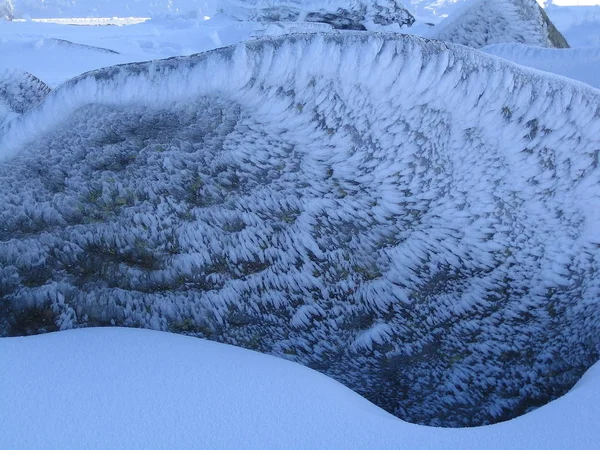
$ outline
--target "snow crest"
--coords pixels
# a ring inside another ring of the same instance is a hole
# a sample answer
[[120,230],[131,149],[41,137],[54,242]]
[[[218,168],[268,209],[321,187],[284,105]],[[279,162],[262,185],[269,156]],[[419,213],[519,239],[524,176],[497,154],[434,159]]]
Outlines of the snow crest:
[[42,104],[9,123],[0,139],[0,330],[6,336],[74,327],[117,324],[183,332],[292,359],[336,378],[381,406],[407,420],[436,425],[476,425],[511,418],[564,393],[598,357],[600,348],[600,230],[600,95],[597,90],[557,77],[548,77],[464,47],[402,35],[347,32],[262,39],[189,57],[118,66],[91,72],[69,82],[50,94]]
[[428,37],[471,47],[478,48],[488,45],[503,43],[520,43],[534,46],[554,48],[565,48],[569,47],[568,43],[552,23],[544,11],[535,0],[469,0],[451,15],[428,33]]

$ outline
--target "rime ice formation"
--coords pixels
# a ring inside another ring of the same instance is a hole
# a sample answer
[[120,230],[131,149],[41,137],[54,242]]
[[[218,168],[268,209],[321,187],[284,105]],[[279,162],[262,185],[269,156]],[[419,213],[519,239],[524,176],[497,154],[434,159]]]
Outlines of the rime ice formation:
[[428,37],[476,48],[498,43],[521,43],[534,46],[554,48],[565,48],[569,47],[568,43],[552,23],[544,11],[535,0],[469,0],[457,11],[429,32]]
[[76,327],[117,324],[183,332],[286,357],[330,375],[400,417],[415,422],[446,426],[483,424],[512,417],[564,393],[598,357],[600,348],[600,168],[600,93],[595,89],[519,67],[468,48],[403,35],[346,32],[263,39],[184,58],[118,66],[88,73],[63,85],[36,108],[11,123],[0,137],[0,328],[5,336]]
[[235,18],[246,21],[269,22],[313,22],[330,24],[334,29],[365,30],[372,24],[385,26],[396,24],[403,26],[411,26],[415,19],[398,0],[256,0],[229,0],[219,5],[220,11]]
[[0,20],[12,20],[14,17],[14,8],[12,3],[11,0],[0,0]]
[[51,90],[48,86],[36,77],[26,72],[14,70],[0,72],[0,129],[17,116],[38,105],[48,94]]

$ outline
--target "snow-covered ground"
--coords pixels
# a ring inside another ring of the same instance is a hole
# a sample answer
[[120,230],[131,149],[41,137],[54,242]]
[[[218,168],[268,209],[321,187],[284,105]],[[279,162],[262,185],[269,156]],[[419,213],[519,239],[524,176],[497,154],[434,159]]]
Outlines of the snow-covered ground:
[[600,415],[600,365],[595,365],[567,395],[521,418],[488,427],[465,429],[430,428],[409,424],[395,418],[329,378],[302,366],[250,351],[197,339],[152,331],[128,329],[86,329],[31,337],[0,340],[0,397],[0,448],[7,449],[213,449],[346,449],[492,450],[521,449],[534,450],[597,449],[600,435],[597,419]]

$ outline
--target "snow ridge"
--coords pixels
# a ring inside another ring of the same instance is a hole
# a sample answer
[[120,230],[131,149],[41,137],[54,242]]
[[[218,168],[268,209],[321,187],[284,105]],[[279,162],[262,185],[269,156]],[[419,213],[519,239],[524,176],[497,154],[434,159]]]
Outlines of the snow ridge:
[[63,85],[36,108],[11,122],[0,137],[0,330],[6,336],[82,326],[119,324],[183,332],[292,359],[334,377],[381,406],[409,421],[438,425],[477,425],[510,418],[564,393],[599,356],[600,221],[600,92],[581,84],[531,71],[463,47],[403,35],[347,32],[262,39],[189,57],[112,67],[88,73]]
[[477,48],[493,44],[513,42],[542,47],[565,48],[569,46],[565,39],[554,26],[544,11],[535,0],[470,0],[429,32],[428,37],[445,41]]

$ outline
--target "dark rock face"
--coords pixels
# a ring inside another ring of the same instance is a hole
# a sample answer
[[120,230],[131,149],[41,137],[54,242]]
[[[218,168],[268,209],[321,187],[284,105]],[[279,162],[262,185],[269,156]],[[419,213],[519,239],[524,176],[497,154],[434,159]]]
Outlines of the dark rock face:
[[401,26],[411,26],[415,19],[398,0],[352,0],[348,1],[328,0],[309,2],[303,2],[296,0],[278,2],[255,0],[244,0],[231,3],[234,5],[226,3],[222,6],[222,12],[244,20],[263,22],[309,22],[324,23],[330,25],[335,29],[348,30],[365,30],[369,22],[379,25],[388,25],[397,24]]
[[596,226],[600,209],[600,97],[598,91],[523,69],[468,49],[402,35],[361,33],[336,33],[265,39],[192,57],[114,67],[93,72],[67,83],[0,135],[0,334],[7,336],[75,327],[113,325],[147,327],[191,334],[292,359],[334,377],[405,420],[447,426],[484,424],[514,417],[565,392],[600,355],[600,235]]
[[539,9],[543,19],[544,26],[547,31],[548,40],[550,45],[549,46],[553,48],[570,48],[570,46],[564,37],[552,22],[543,8],[539,7]]
[[545,12],[535,0],[498,0],[496,1],[474,1],[457,16],[451,16],[431,31],[430,37],[452,43],[478,48],[493,44],[506,43],[520,43],[535,46],[551,48],[569,48],[566,40],[556,28]]

